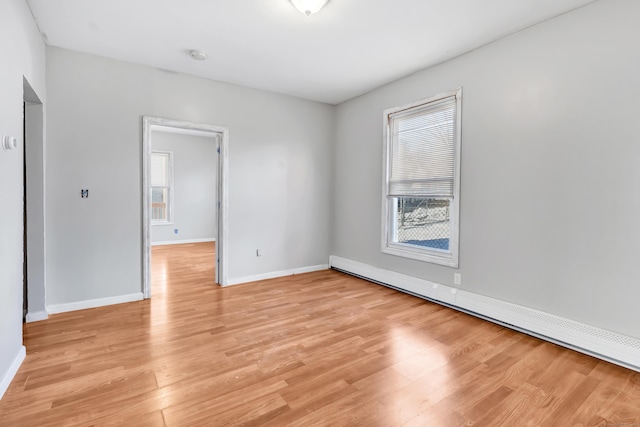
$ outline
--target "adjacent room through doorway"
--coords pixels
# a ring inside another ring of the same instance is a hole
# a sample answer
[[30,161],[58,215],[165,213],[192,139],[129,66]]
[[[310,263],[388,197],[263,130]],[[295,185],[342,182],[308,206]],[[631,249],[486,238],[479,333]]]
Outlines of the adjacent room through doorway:
[[180,263],[184,269],[197,271],[199,279],[214,284],[224,284],[223,244],[225,203],[224,198],[226,129],[204,124],[145,117],[143,198],[145,205],[144,214],[144,288],[145,298],[149,298],[156,286],[166,286],[168,282],[167,270],[180,271],[174,263]]
[[200,279],[215,284],[215,245],[217,234],[217,135],[198,131],[186,131],[174,128],[152,130],[151,145],[151,250],[152,287],[167,286],[168,280],[166,272],[172,263],[180,263],[188,269],[197,269],[201,275]]

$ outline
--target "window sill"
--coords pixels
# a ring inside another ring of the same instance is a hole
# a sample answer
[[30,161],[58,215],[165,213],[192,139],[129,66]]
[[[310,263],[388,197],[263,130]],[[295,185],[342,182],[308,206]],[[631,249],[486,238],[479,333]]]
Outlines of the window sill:
[[151,225],[154,226],[163,226],[174,225],[174,223],[172,222],[153,222],[152,220]]
[[442,251],[432,250],[434,251],[415,249],[399,245],[388,245],[382,248],[382,252],[388,254],[401,257],[442,265],[450,267],[458,268],[458,259],[454,259],[454,256],[450,253]]

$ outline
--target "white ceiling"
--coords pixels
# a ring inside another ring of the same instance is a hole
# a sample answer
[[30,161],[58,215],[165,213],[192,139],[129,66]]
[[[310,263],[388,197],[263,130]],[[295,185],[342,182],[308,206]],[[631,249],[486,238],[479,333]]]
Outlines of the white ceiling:
[[[260,89],[336,104],[424,68],[434,65],[532,25],[594,1],[590,0],[331,0],[318,14],[307,17],[296,10],[288,0],[28,0],[44,39],[50,45]],[[187,54],[190,49],[204,50],[210,57],[205,61],[195,61]]]

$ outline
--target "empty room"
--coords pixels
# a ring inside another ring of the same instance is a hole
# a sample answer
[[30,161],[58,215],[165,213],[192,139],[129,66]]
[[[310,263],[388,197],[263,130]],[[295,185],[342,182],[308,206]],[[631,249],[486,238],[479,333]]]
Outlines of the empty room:
[[4,0],[0,1],[0,261],[0,426],[609,426],[640,427],[640,270],[634,267],[640,252],[640,49],[640,1],[631,0]]

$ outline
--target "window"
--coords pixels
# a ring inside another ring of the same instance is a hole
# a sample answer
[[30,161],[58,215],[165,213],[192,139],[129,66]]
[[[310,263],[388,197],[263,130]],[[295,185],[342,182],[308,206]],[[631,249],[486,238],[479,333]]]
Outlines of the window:
[[385,136],[385,178],[383,192],[383,225],[382,252],[454,267],[458,267],[458,239],[459,203],[461,88],[454,91],[440,95],[409,105],[387,110],[384,114]]
[[156,151],[151,152],[151,215],[152,223],[157,224],[171,224],[173,192],[172,172],[173,160],[173,156],[172,152]]

